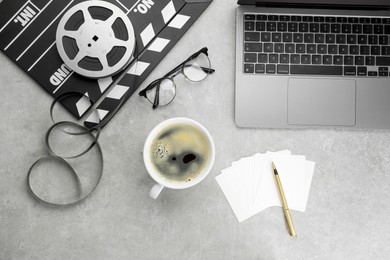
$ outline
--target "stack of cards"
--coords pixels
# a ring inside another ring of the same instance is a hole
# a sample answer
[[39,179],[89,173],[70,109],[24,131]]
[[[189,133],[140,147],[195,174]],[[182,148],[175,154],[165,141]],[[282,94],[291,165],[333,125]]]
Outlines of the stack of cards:
[[221,174],[216,177],[217,181],[235,214],[239,222],[243,221],[265,209],[272,206],[281,206],[281,202],[276,185],[272,168],[272,162],[274,162],[279,174],[289,208],[295,210],[303,212],[305,211],[311,184],[315,163],[307,160],[301,155],[292,155],[290,150],[286,150],[278,152],[267,152],[264,154],[256,154],[250,157],[243,158],[233,163],[231,167],[223,170]]

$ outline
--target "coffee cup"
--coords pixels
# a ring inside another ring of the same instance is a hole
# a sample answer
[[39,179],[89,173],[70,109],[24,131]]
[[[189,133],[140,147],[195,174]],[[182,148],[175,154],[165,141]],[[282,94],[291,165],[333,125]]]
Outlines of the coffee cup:
[[210,134],[205,127],[196,121],[188,118],[178,117],[166,120],[154,127],[148,136],[144,144],[143,155],[144,163],[149,175],[153,178],[156,183],[148,193],[151,198],[156,199],[164,188],[177,189],[183,189],[191,187],[202,181],[209,173],[213,165],[215,157],[215,149],[213,140]]

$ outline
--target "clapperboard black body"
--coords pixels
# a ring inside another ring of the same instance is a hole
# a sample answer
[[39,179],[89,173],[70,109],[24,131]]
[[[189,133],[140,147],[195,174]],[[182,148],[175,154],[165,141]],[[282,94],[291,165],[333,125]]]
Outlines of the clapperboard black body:
[[[111,0],[107,1],[122,9],[128,16],[133,26],[137,44],[137,53],[141,53],[137,62],[133,63],[121,72],[114,76],[100,79],[90,79],[76,74],[64,64],[59,55],[55,43],[57,26],[63,14],[73,6],[83,1],[81,0],[3,0],[0,4],[0,48],[6,55],[26,72],[54,97],[70,92],[78,92],[87,95],[91,102],[79,97],[68,98],[61,103],[77,118],[81,118],[85,113],[92,109],[91,103],[95,103],[109,88],[111,90],[96,108],[96,113],[92,113],[83,123],[88,127],[92,127],[111,114],[123,99],[127,100],[208,6],[212,0]],[[116,86],[111,85],[120,78]]]

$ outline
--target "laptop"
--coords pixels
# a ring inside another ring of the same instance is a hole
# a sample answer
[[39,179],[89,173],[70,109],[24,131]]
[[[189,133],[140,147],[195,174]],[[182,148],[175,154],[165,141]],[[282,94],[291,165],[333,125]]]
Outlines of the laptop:
[[390,129],[390,79],[389,75],[390,61],[390,0],[268,0],[264,1],[248,0],[239,0],[236,15],[236,62],[235,95],[235,122],[240,127],[283,128],[294,128],[329,127],[359,129]]

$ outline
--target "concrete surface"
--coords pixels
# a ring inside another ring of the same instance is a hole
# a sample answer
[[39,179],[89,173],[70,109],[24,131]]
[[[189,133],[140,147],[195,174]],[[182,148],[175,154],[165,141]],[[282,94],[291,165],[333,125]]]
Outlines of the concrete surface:
[[[204,46],[209,47],[210,59],[217,72],[202,83],[192,84],[178,79],[178,94],[174,102],[166,108],[153,111],[145,100],[135,94],[103,131],[100,139],[105,161],[104,176],[96,191],[80,205],[64,208],[49,207],[32,199],[26,189],[26,173],[31,164],[46,153],[44,146],[44,134],[50,123],[48,112],[52,98],[4,55],[0,53],[0,119],[0,259],[234,259],[388,259],[390,252],[389,198],[390,194],[390,131],[304,130],[238,129],[234,122],[234,27],[236,1],[215,0],[209,8],[147,80],[146,83],[170,70],[180,60]],[[306,213],[293,212],[298,238],[289,238],[281,208],[271,208],[242,223],[238,223],[228,203],[214,178],[233,161],[256,152],[289,149],[295,154],[304,154],[309,159],[317,162]],[[176,116],[190,117],[204,124],[213,136],[216,146],[216,161],[210,175],[196,187],[181,191],[165,190],[155,202],[146,195],[153,184],[143,165],[142,158],[143,143],[149,131],[157,124],[165,119]]]

